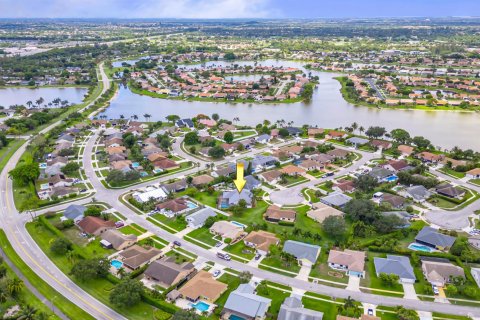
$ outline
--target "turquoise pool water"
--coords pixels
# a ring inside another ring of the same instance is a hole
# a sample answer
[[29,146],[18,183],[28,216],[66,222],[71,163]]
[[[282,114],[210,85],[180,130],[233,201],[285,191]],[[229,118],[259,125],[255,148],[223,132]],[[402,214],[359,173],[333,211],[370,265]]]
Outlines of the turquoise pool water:
[[233,315],[230,315],[229,320],[245,320],[245,319],[239,316],[235,315],[231,314]]
[[432,252],[435,250],[427,246],[416,243],[412,243],[407,247],[410,249],[416,251],[428,252]]
[[395,181],[399,178],[395,175],[394,175],[392,176],[391,176],[387,178],[386,177],[386,181],[391,182]]
[[114,268],[119,269],[123,266],[123,262],[122,262],[118,260],[115,259],[111,261],[111,264]]
[[200,312],[207,311],[209,309],[210,305],[202,301],[200,301],[195,304],[191,304],[192,307],[200,311]]
[[240,223],[236,221],[231,221],[232,224],[239,226],[243,228],[246,228],[246,225]]
[[137,162],[133,162],[132,164],[132,168],[136,168],[140,166],[141,165]]
[[194,203],[190,201],[187,201],[186,203],[188,208],[191,209],[197,208],[198,206]]

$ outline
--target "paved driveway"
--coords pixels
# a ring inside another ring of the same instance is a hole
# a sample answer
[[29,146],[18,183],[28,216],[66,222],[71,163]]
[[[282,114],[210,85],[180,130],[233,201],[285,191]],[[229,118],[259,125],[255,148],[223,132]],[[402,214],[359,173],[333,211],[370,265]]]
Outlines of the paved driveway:
[[404,297],[405,299],[409,299],[418,300],[418,298],[416,292],[414,288],[414,284],[406,283],[402,283],[402,284],[404,291]]

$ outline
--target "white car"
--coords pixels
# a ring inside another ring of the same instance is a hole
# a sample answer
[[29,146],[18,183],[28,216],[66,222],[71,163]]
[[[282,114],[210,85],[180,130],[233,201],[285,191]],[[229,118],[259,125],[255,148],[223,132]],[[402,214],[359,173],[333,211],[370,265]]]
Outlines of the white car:
[[218,277],[220,275],[221,271],[220,270],[216,270],[214,271],[213,272],[213,277]]

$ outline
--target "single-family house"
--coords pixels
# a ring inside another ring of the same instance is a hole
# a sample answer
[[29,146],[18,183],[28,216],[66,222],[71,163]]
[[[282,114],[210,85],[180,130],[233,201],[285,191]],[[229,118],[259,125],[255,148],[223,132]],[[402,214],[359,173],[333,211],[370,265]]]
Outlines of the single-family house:
[[259,174],[259,178],[267,183],[271,183],[274,184],[278,182],[279,182],[280,179],[282,174],[279,170],[273,170],[269,171]]
[[162,287],[167,288],[180,282],[188,278],[195,270],[194,265],[190,262],[185,262],[181,264],[177,264],[174,257],[163,257],[162,259],[156,260],[151,263],[145,271],[144,275],[147,279],[152,280],[159,284]]
[[73,205],[69,205],[64,211],[63,214],[63,218],[73,220],[75,224],[76,224],[84,218],[84,213],[87,208],[85,206],[81,205],[71,204]]
[[446,259],[436,259],[434,262],[423,257],[422,262],[422,271],[427,281],[434,285],[442,287],[449,283],[453,277],[458,277],[465,278],[464,269],[458,266],[453,265],[451,262]]
[[451,236],[440,233],[435,229],[426,225],[421,231],[416,235],[415,240],[417,242],[438,250],[448,250],[455,242],[456,238]]
[[243,240],[245,244],[250,247],[255,249],[259,253],[265,255],[269,252],[270,246],[275,245],[275,246],[279,244],[279,240],[275,234],[261,230],[257,231],[253,231],[248,234]]
[[223,239],[230,239],[233,241],[232,242],[239,239],[245,235],[247,235],[246,234],[243,227],[228,221],[221,220],[216,222],[211,226],[209,230],[212,234],[220,236]]
[[146,249],[142,247],[137,245],[133,245],[124,250],[119,253],[119,257],[123,263],[123,265],[132,270],[136,270],[149,263],[158,259],[162,254],[161,250],[151,247],[153,248]]
[[293,165],[288,165],[278,170],[281,172],[279,173],[285,174],[289,176],[293,176],[304,175],[306,172],[306,170],[297,166]]
[[203,270],[201,270],[196,274],[186,283],[178,290],[183,297],[187,300],[192,302],[196,302],[201,299],[212,303],[218,299],[228,288],[228,284],[215,280],[212,275],[213,274]]
[[100,218],[93,216],[87,216],[77,223],[78,226],[83,232],[97,236],[98,236],[106,231],[110,229],[115,229],[115,225],[114,221],[110,220],[104,220]]
[[216,215],[215,211],[214,211],[210,208],[203,208],[187,216],[186,219],[187,225],[192,229],[196,229],[202,227],[207,219],[210,217],[215,217]]
[[287,222],[294,223],[296,218],[296,211],[291,209],[287,209],[283,210],[279,207],[275,205],[270,205],[267,209],[264,215],[265,220],[272,222],[277,223],[281,221]]
[[284,252],[291,254],[296,257],[297,261],[298,261],[299,265],[306,266],[310,266],[314,265],[317,259],[321,249],[319,246],[291,240],[287,240],[284,244],[283,249]]
[[329,253],[328,262],[329,267],[333,269],[338,270],[345,271],[347,275],[352,276],[364,278],[365,274],[364,268],[365,262],[365,258],[366,256],[364,251],[358,251],[346,249],[343,251],[335,250],[331,249]]
[[320,223],[322,223],[324,219],[330,216],[343,216],[343,212],[329,205],[319,202],[317,203],[313,203],[312,206],[311,210],[308,211],[307,214],[308,217]]
[[245,200],[247,207],[252,207],[253,203],[253,195],[251,191],[245,188],[239,193],[237,190],[225,191],[221,195],[218,200],[218,208],[223,209],[227,209],[231,207],[233,205],[237,205],[240,201],[241,200]]
[[374,257],[374,264],[377,277],[382,273],[389,274],[393,274],[398,276],[401,283],[415,283],[416,279],[412,265],[411,265],[409,257],[406,256],[388,255],[386,258]]
[[445,196],[450,198],[461,199],[463,198],[466,192],[466,190],[460,187],[457,187],[452,185],[448,183],[443,183],[436,186],[435,191],[440,195]]
[[480,168],[475,168],[466,172],[466,177],[472,179],[480,179]]
[[320,201],[325,204],[334,207],[343,208],[348,202],[352,200],[353,199],[349,196],[339,192],[335,192],[321,198]]
[[196,187],[199,188],[199,187],[203,187],[214,181],[214,179],[212,176],[205,174],[204,174],[197,176],[193,177],[192,182],[191,184]]
[[142,203],[147,202],[152,200],[157,201],[161,201],[167,198],[167,193],[162,189],[164,188],[147,187],[145,191],[137,191],[132,194],[132,197],[138,202]]
[[277,320],[323,320],[323,313],[321,312],[305,308],[304,308],[301,298],[294,296],[290,296],[285,299],[280,308]]
[[412,186],[405,189],[406,195],[407,197],[412,199],[416,202],[423,202],[431,196],[431,193],[422,185],[414,185],[416,186]]
[[110,246],[117,250],[123,250],[128,247],[134,245],[137,241],[137,236],[132,234],[126,235],[115,229],[108,229],[100,235],[102,239],[101,244],[108,248]]
[[248,320],[260,320],[264,319],[271,304],[271,299],[262,297],[255,294],[255,288],[249,284],[240,284],[240,286],[235,290],[231,292],[225,304],[222,312],[223,318],[227,319],[233,316]]
[[187,199],[183,198],[177,198],[175,199],[167,200],[167,201],[160,203],[159,203],[155,206],[156,210],[168,217],[171,218],[180,215],[185,212],[189,210],[189,207]]

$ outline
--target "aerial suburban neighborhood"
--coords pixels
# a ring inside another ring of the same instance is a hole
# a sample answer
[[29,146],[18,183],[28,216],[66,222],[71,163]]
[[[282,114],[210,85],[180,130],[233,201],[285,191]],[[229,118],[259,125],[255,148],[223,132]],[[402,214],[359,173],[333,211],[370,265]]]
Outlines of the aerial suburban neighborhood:
[[[451,11],[467,0],[452,4],[439,0],[429,18],[411,17],[403,7],[424,8],[411,0],[378,5],[368,0],[358,14],[340,0],[331,18],[315,18],[331,5],[306,1],[313,12],[279,3],[235,1],[235,9],[226,1],[196,2],[188,0],[172,4],[150,0],[106,12],[107,4],[68,4],[79,12],[51,0],[38,7],[32,1],[20,0],[0,12],[0,212],[0,318],[19,319],[286,320],[367,320],[480,319],[480,145],[479,134],[480,79],[480,21],[467,10]],[[384,6],[406,18],[385,18]]]

